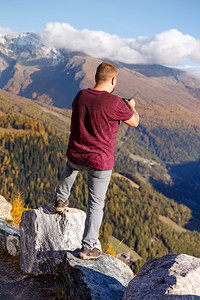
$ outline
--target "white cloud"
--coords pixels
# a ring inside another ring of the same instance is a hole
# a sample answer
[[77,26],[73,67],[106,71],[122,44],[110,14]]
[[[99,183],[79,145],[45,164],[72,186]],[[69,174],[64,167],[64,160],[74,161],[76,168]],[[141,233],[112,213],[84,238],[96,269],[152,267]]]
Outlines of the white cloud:
[[9,28],[4,28],[0,27],[0,36],[2,36],[13,33],[13,31]]
[[157,34],[151,37],[139,37],[136,39],[127,39],[114,35],[109,34],[102,31],[94,31],[86,29],[80,31],[74,28],[70,25],[66,23],[60,23],[56,22],[54,23],[47,23],[44,29],[41,33],[41,36],[49,47],[66,48],[75,51],[81,51],[98,58],[111,58],[128,63],[155,63],[169,65],[178,65],[184,61],[191,61],[200,63],[200,40],[197,40],[190,35],[184,34],[177,30],[173,29]]

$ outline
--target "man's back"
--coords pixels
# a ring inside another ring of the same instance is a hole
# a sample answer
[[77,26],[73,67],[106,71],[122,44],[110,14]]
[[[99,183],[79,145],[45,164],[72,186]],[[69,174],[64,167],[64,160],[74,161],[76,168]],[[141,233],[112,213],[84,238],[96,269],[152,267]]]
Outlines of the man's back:
[[72,105],[73,111],[71,125],[71,132],[67,154],[69,160],[77,164],[86,165],[99,170],[108,170],[113,168],[114,160],[114,151],[117,133],[119,126],[119,120],[127,120],[131,118],[132,114],[130,110],[122,100],[117,96],[107,92],[108,91],[99,91],[91,89],[87,89],[79,92]]

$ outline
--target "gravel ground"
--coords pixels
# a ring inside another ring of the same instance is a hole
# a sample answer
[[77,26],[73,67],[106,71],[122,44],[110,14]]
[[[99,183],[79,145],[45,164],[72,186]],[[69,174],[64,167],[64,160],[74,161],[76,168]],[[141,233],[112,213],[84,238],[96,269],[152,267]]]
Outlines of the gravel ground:
[[66,295],[67,288],[66,283],[62,280],[62,276],[46,275],[35,276],[21,272],[19,262],[19,257],[12,257],[0,252],[0,300],[9,300],[13,299],[32,300],[45,300],[49,299],[53,300],[57,300],[61,299],[66,300],[70,300],[69,296]]

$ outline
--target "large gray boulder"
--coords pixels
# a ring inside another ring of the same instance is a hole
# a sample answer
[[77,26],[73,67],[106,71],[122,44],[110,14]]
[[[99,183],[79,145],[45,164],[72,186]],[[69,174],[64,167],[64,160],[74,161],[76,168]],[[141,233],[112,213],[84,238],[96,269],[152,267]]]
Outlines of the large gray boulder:
[[20,239],[19,230],[9,224],[4,220],[0,219],[0,249],[2,249],[6,251],[9,254],[13,256],[15,256],[19,254],[20,250],[19,251],[20,245]]
[[20,230],[20,262],[21,270],[27,273],[30,273],[34,275],[45,274],[56,274],[58,265],[62,262],[65,253],[68,250],[72,251],[78,248],[81,248],[81,243],[84,227],[86,215],[83,211],[73,208],[68,208],[66,213],[62,215],[51,213],[46,209],[41,208],[23,212],[19,230]]
[[0,194],[0,218],[7,221],[13,221],[13,219],[10,213],[12,209],[12,205],[2,196]]
[[67,252],[64,261],[64,271],[66,276],[69,283],[70,291],[70,299],[75,300],[118,300],[122,299],[125,289],[130,281],[133,277],[133,274],[131,270],[128,266],[118,259],[112,256],[105,254],[101,255],[100,259],[96,260],[89,260],[87,261],[79,259],[77,256],[78,253],[76,252]]
[[138,274],[135,278],[131,280],[124,294],[123,300],[145,300],[168,299],[183,299],[185,300],[200,299],[200,259],[184,254],[171,254],[158,258],[154,258],[148,261],[142,268]]

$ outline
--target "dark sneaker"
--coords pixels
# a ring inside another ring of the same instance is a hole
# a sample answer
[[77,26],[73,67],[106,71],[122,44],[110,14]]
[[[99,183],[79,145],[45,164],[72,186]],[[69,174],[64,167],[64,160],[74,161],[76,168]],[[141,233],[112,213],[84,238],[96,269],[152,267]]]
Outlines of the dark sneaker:
[[82,248],[79,253],[79,257],[84,260],[86,260],[99,259],[101,255],[101,251],[97,248],[89,249],[85,247],[82,247]]
[[64,202],[60,200],[56,199],[55,202],[55,213],[62,214],[65,210],[69,203],[67,199],[65,202]]

